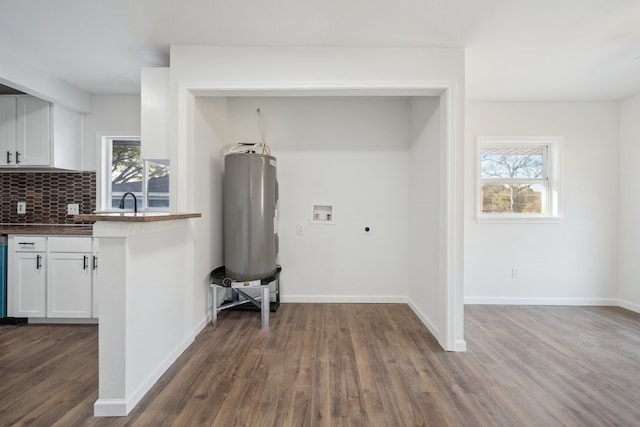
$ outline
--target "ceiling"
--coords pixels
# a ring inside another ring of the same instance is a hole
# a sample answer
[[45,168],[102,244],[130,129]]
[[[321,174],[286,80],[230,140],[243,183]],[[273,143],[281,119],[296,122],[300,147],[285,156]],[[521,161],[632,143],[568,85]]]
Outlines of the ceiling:
[[120,0],[98,1],[74,0],[0,0],[0,58],[36,68],[93,94],[139,94],[140,67],[169,66],[169,44],[187,44],[242,46],[444,47],[466,47],[466,93],[468,99],[497,100],[617,100],[640,93],[640,0],[281,0]]

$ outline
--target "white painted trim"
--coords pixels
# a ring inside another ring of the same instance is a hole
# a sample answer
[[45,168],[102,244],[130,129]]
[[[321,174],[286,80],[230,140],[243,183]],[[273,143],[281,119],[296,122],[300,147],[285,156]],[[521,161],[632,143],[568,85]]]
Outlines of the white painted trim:
[[178,345],[160,365],[157,369],[148,376],[132,394],[128,399],[98,399],[94,404],[94,416],[126,416],[132,410],[159,379],[171,366],[177,359],[191,344],[194,340],[193,335],[189,335],[183,342]]
[[193,342],[193,337],[190,335],[183,340],[169,355],[154,372],[150,374],[148,378],[144,381],[141,384],[134,392],[128,400],[128,409],[126,416],[130,410],[134,408],[137,404],[153,386],[159,379],[171,366],[177,359]]
[[535,298],[529,297],[464,297],[464,303],[470,305],[559,305],[582,306],[615,306],[619,305],[619,300],[612,298],[569,298],[547,297],[539,297]]
[[284,296],[281,296],[281,303],[407,303],[407,296],[368,295],[290,295]]
[[555,217],[549,216],[519,216],[517,217],[501,215],[496,215],[495,217],[491,217],[484,215],[486,216],[479,216],[475,218],[476,223],[480,223],[519,224],[529,223],[530,224],[547,224],[560,223],[564,222],[564,216],[559,216]]
[[618,302],[618,306],[637,313],[640,313],[640,304],[638,304],[624,300],[619,299]]
[[426,326],[429,331],[438,341],[442,346],[440,338],[440,332],[436,325],[432,321],[409,299],[407,303],[411,309],[425,326]]
[[467,350],[467,345],[465,340],[457,339],[454,346],[454,352],[466,352]]
[[447,104],[446,129],[446,156],[445,167],[446,171],[445,182],[445,227],[446,231],[445,242],[445,267],[443,288],[439,291],[445,295],[445,327],[444,336],[439,337],[439,342],[446,351],[458,351],[457,348],[467,348],[464,339],[463,274],[463,237],[462,200],[458,206],[458,198],[463,197],[458,189],[459,185],[458,175],[462,175],[458,170],[458,156],[464,152],[464,135],[456,133],[457,123],[460,119],[456,113],[458,107],[456,94],[457,89],[455,82],[450,82],[443,96],[446,96]]
[[[196,340],[195,339],[199,333],[201,333],[211,320],[211,307],[207,307],[207,312],[204,318],[196,324],[196,325],[192,330],[191,334],[192,340]],[[208,301],[210,301],[212,297],[208,297]]]
[[[176,81],[172,80],[172,90],[178,90],[174,95],[177,106],[175,130],[170,125],[170,135],[175,133],[177,140],[177,152],[170,158],[177,158],[177,180],[171,180],[171,198],[170,205],[180,209],[186,205],[186,174],[180,171],[186,170],[186,157],[188,142],[186,98],[196,96],[342,96],[432,96],[439,93],[447,102],[445,163],[444,184],[444,225],[443,238],[444,259],[440,267],[440,291],[445,303],[445,331],[440,343],[445,349],[453,351],[457,348],[465,348],[463,337],[464,308],[463,303],[463,182],[462,178],[464,145],[464,131],[457,132],[458,125],[463,123],[456,111],[464,111],[464,105],[459,105],[457,95],[459,89],[455,80],[423,81],[376,80],[372,81],[352,80],[265,82],[256,81],[226,82],[215,82],[187,79]],[[377,296],[326,296],[318,295],[302,296],[290,295],[282,298],[284,302],[406,302],[406,297]]]
[[98,325],[98,318],[28,318],[28,323],[31,324],[79,324]]
[[94,404],[94,417],[108,417],[123,416],[128,413],[127,406],[127,401],[124,399],[98,399]]
[[[560,136],[476,136],[475,178],[476,186],[474,199],[475,209],[475,223],[561,223],[564,219],[562,208],[563,195],[561,189],[563,171],[561,165],[563,154],[564,137]],[[549,180],[548,196],[549,214],[485,214],[481,212],[481,191],[482,183],[480,165],[482,147],[511,147],[515,145],[521,145],[537,147],[547,147],[546,164],[546,170]]]
[[339,96],[439,96],[450,87],[452,81],[446,80],[424,81],[425,80],[407,81],[373,80],[369,81],[358,80],[306,81],[268,82],[251,81],[227,82],[218,81],[213,85],[209,82],[191,80],[182,82],[182,86],[196,96],[242,97],[246,96],[257,97],[283,97],[292,96],[296,97]]

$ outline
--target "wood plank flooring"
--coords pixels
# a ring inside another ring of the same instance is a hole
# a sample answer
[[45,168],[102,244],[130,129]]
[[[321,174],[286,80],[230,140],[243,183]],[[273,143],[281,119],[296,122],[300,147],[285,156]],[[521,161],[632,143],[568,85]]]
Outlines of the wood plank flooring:
[[640,315],[615,307],[556,307],[466,306],[465,314],[466,353],[445,353],[405,304],[282,304],[277,313],[271,313],[271,330],[261,331],[259,313],[225,311],[220,314],[217,328],[208,326],[127,418],[92,418],[93,404],[97,397],[97,327],[88,326],[0,326],[0,425],[67,426],[581,426],[640,425]]

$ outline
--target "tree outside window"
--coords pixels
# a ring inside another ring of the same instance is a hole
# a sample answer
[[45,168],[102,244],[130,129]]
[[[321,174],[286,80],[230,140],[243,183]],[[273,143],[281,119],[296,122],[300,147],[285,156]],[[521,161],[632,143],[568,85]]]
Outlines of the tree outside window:
[[[161,209],[165,210],[169,208],[169,165],[168,161],[159,160],[155,161],[141,161],[140,140],[137,138],[111,138],[107,140],[109,144],[110,163],[108,180],[110,184],[107,190],[108,194],[109,208],[117,209],[124,194],[131,191],[137,197],[137,209]],[[125,209],[133,209],[133,198],[129,197],[125,199]]]
[[557,141],[545,141],[530,139],[520,140],[516,139],[502,140],[479,138],[480,172],[479,217],[497,216],[502,217],[552,217],[557,215]]
[[522,149],[508,148],[483,148],[481,156],[482,202],[482,213],[544,213],[542,200],[545,196],[547,184],[544,174],[544,147]]

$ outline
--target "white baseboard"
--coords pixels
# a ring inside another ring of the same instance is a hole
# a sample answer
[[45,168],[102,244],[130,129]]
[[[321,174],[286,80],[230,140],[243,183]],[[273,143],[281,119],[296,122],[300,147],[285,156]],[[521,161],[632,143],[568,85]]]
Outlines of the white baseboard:
[[477,304],[496,305],[561,305],[584,306],[615,306],[619,305],[619,300],[612,298],[538,298],[490,297],[464,297],[464,304],[473,305]]
[[281,303],[407,303],[407,297],[403,296],[375,295],[286,295],[281,296]]
[[466,340],[456,340],[455,344],[454,345],[454,351],[457,352],[466,352],[467,350]]
[[28,323],[31,324],[81,324],[98,325],[98,318],[28,318]]
[[196,325],[192,330],[192,341],[195,340],[196,336],[204,329],[211,320],[211,313],[210,308],[207,313],[203,319],[199,322]]
[[411,309],[418,317],[421,321],[442,346],[442,343],[440,338],[440,334],[439,330],[427,316],[409,299],[407,303]]
[[618,306],[635,312],[640,313],[640,304],[633,303],[625,300],[618,300]]
[[187,348],[193,341],[193,335],[190,335],[181,342],[158,367],[155,371],[150,374],[145,381],[142,382],[129,398],[121,399],[98,399],[94,404],[94,416],[126,416],[139,402],[158,380],[177,359]]
[[447,351],[460,352],[465,352],[467,349],[466,341],[463,339],[459,339],[454,342],[453,347],[448,349],[445,341],[445,337],[442,337],[439,330],[431,320],[409,299],[407,303],[412,310],[418,317],[436,339],[442,348]]
[[129,410],[127,410],[127,401],[124,399],[99,399],[94,403],[94,417],[109,417],[124,416],[128,414]]

